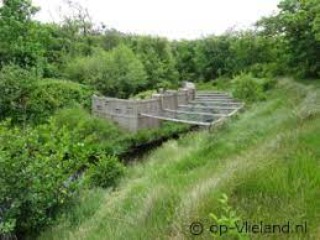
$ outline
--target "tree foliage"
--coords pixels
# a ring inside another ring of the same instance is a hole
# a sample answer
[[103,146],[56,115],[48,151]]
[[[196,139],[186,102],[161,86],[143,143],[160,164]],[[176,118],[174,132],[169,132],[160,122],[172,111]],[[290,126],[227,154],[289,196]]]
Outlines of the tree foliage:
[[295,73],[301,77],[318,77],[320,73],[320,50],[319,31],[320,5],[319,1],[313,0],[284,0],[279,3],[280,14],[268,18],[264,18],[259,21],[258,25],[264,28],[265,33],[272,35],[280,39],[283,38],[286,46],[283,52],[287,55],[286,61],[288,70]]
[[100,92],[105,95],[123,98],[126,98],[130,95],[135,93],[146,84],[146,75],[143,64],[140,61],[129,48],[124,45],[120,45],[107,53],[97,53],[89,57],[80,57],[66,66],[66,73],[72,80],[93,85]]
[[[119,135],[119,131],[111,124],[103,120],[97,119],[82,111],[63,111],[45,123],[34,127],[27,127],[22,130],[18,127],[11,127],[7,120],[0,123],[0,194],[0,224],[7,225],[6,229],[0,227],[0,236],[13,230],[19,234],[30,232],[37,232],[39,228],[48,224],[52,221],[57,208],[62,205],[75,194],[81,185],[81,181],[75,181],[85,169],[89,167],[99,159],[104,159],[104,165],[113,166],[103,170],[109,174],[105,179],[100,175],[100,180],[113,187],[124,168],[120,163],[105,157],[101,143],[101,139],[111,139]],[[70,114],[77,113],[77,115]]]
[[177,83],[178,73],[175,67],[176,62],[175,61],[170,43],[167,39],[158,37],[138,36],[128,36],[126,40],[126,44],[130,47],[140,60],[143,64],[147,74],[147,87],[151,88],[156,85],[162,81],[168,81],[174,84]]
[[5,0],[2,7],[0,9],[0,56],[2,65],[12,63],[25,67],[35,67],[37,70],[43,62],[45,32],[43,32],[40,24],[32,20],[32,16],[37,12],[37,8],[33,7],[30,0]]
[[0,72],[0,88],[4,92],[0,96],[0,119],[4,119],[10,117],[13,123],[39,122],[43,122],[56,111],[61,108],[73,106],[78,104],[88,108],[90,107],[90,101],[93,91],[90,87],[75,83],[70,81],[53,79],[41,79],[28,71],[15,66],[5,66]]

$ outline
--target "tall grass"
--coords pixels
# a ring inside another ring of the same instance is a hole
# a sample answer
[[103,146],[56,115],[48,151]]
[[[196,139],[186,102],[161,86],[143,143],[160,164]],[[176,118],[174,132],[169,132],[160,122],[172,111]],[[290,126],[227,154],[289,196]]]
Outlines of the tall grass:
[[[254,223],[262,221],[272,224],[281,224],[289,221],[298,224],[307,222],[307,234],[249,234],[250,239],[320,239],[320,170],[320,136],[319,107],[320,101],[318,97],[320,93],[319,85],[315,83],[307,86],[287,79],[281,79],[277,88],[269,93],[266,101],[251,105],[246,112],[229,121],[222,127],[212,132],[191,133],[181,139],[167,142],[164,146],[153,151],[145,160],[129,168],[118,189],[112,192],[97,189],[93,191],[94,197],[85,199],[62,216],[57,224],[43,233],[38,239],[211,239],[212,237],[207,229],[199,236],[190,235],[189,227],[192,222],[200,220],[207,228],[211,223],[208,215],[213,212],[219,216],[223,212],[218,200],[223,192],[229,196],[231,206],[238,212],[242,220]],[[88,208],[93,210],[85,214]]]

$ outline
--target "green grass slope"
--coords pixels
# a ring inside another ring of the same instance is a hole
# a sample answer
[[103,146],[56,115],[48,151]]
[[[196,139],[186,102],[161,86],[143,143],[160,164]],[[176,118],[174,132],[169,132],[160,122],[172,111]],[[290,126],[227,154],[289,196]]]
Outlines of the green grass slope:
[[[286,79],[281,79],[277,87],[269,93],[267,101],[257,103],[251,106],[242,114],[230,120],[223,126],[211,132],[202,132],[192,133],[176,141],[170,141],[154,151],[141,162],[127,169],[127,174],[115,192],[98,189],[82,193],[81,197],[70,210],[60,217],[59,223],[41,234],[40,239],[149,239],[214,239],[208,228],[214,223],[209,217],[210,212],[219,216],[224,212],[219,199],[222,193],[229,195],[229,204],[241,219],[251,223],[284,224],[290,221],[290,227],[300,224],[307,224],[306,234],[276,232],[272,234],[253,234],[245,235],[251,239],[320,239],[320,85],[316,83],[306,85]],[[198,236],[193,236],[190,232],[190,223],[200,221],[204,226],[204,232]],[[223,239],[234,239],[228,235]]]

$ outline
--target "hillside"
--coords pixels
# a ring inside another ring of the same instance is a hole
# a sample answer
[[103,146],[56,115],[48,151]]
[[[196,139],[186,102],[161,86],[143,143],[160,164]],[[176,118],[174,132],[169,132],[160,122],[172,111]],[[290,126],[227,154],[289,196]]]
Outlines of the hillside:
[[[269,92],[266,100],[248,106],[244,112],[230,120],[225,125],[210,132],[206,131],[191,133],[178,140],[171,140],[128,168],[125,176],[115,191],[96,189],[81,193],[79,200],[60,216],[59,223],[42,233],[39,239],[187,239],[213,239],[208,229],[214,222],[209,213],[215,213],[220,219],[227,205],[218,200],[224,192],[229,198],[228,204],[234,209],[241,220],[254,224],[286,224],[290,221],[290,231],[295,229],[295,225],[307,225],[306,233],[300,234],[280,232],[275,228],[274,234],[261,234],[241,235],[244,240],[247,235],[252,239],[320,239],[320,137],[320,85],[316,82],[296,82],[291,79],[280,79],[277,87]],[[203,223],[205,229],[201,235],[197,236],[190,235],[190,225],[193,221]],[[231,230],[225,239],[231,239]]]

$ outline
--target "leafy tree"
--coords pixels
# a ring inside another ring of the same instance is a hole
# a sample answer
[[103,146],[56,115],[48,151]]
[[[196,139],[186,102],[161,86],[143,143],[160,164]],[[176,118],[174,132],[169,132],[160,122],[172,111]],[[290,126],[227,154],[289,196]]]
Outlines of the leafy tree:
[[146,81],[146,75],[143,64],[139,60],[132,51],[132,50],[123,45],[120,45],[109,52],[100,51],[89,57],[80,57],[69,63],[66,68],[66,73],[71,79],[92,85],[103,94],[106,95],[115,97],[126,98],[135,93],[139,90],[144,88]]
[[197,79],[197,66],[195,60],[195,54],[197,41],[191,41],[183,40],[181,41],[176,41],[172,43],[173,52],[176,62],[176,68],[179,73],[179,79],[183,81],[186,80],[196,81]]
[[116,47],[122,43],[124,42],[125,35],[115,29],[106,29],[101,39],[101,44],[102,48],[108,51]]
[[175,61],[169,41],[167,39],[158,37],[140,36],[128,36],[126,39],[126,44],[132,49],[144,66],[147,74],[147,88],[153,88],[157,84],[163,81],[168,81],[174,84],[177,84],[178,78],[178,73],[175,67],[176,62]]
[[123,98],[127,98],[131,94],[135,93],[145,85],[146,81],[146,75],[143,64],[139,60],[131,50],[127,46],[121,45],[112,50],[106,59],[106,64],[105,81],[102,79],[97,82],[98,90],[105,94],[113,96],[118,96]]
[[230,44],[231,38],[226,35],[222,36],[211,36],[198,41],[196,48],[196,54],[195,59],[197,67],[198,74],[200,75],[203,80],[211,80],[223,75],[230,73],[230,64],[232,60],[232,56],[230,50]]
[[266,33],[276,36],[282,36],[287,47],[284,52],[289,55],[286,59],[288,67],[291,71],[296,73],[300,76],[305,77],[316,77],[320,76],[320,50],[319,31],[320,5],[319,1],[313,0],[282,0],[278,6],[280,10],[279,14],[271,17],[261,19],[257,25],[263,27]]
[[43,61],[43,56],[44,52],[43,41],[44,34],[41,29],[40,24],[32,20],[32,16],[39,10],[37,8],[33,7],[30,0],[4,0],[3,5],[0,9],[0,56],[1,64],[13,63],[25,67],[35,67],[36,70],[40,68]]

